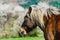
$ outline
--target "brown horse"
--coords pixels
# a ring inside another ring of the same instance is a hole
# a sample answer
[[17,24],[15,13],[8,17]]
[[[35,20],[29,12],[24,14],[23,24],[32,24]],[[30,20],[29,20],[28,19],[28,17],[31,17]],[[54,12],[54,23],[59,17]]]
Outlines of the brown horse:
[[41,8],[33,7],[29,7],[29,10],[24,19],[24,21],[20,29],[21,33],[21,34],[25,34],[28,33],[38,26],[39,26],[41,30],[42,30],[44,34],[45,40],[60,40],[60,12],[59,11],[52,8],[50,8],[44,9],[43,7],[43,11]]

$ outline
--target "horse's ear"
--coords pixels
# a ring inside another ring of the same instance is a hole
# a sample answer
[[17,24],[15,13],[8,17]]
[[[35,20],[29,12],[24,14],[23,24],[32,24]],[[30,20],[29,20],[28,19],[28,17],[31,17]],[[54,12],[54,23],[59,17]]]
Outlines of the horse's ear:
[[30,14],[32,10],[31,6],[30,8],[29,6],[28,14]]

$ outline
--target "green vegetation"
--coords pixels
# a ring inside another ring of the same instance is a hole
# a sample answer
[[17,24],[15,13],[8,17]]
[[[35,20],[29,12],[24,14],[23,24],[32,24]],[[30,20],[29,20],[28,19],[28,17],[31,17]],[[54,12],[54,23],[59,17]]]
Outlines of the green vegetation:
[[60,9],[60,3],[57,1],[53,1],[49,3],[49,4],[54,6]]
[[0,39],[1,40],[44,40],[44,38],[42,37],[24,37],[22,38],[6,38]]
[[28,2],[24,4],[18,4],[21,6],[25,8],[28,8],[32,5],[38,5],[36,4],[40,1],[38,0],[28,0]]

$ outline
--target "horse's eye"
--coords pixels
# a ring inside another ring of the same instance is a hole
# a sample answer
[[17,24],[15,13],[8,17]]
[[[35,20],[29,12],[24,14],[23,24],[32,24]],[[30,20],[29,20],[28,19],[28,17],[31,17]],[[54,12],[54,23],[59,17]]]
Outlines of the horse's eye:
[[27,22],[25,20],[22,25],[23,27],[23,25],[26,26],[27,26]]

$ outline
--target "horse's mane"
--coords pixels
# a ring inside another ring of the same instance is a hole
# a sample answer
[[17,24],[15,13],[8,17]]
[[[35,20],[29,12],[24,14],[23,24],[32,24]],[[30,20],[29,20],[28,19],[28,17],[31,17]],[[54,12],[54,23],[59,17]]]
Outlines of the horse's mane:
[[[50,17],[51,14],[52,12],[52,14],[57,15],[59,15],[60,13],[59,14],[59,9],[58,9],[55,7],[51,6],[48,4],[44,2],[40,2],[40,3],[37,4],[39,5],[35,5],[31,6],[31,10],[32,8],[31,13],[31,18],[34,20],[33,18],[37,19],[41,25],[44,25],[43,17],[46,16],[48,19],[48,14]],[[51,13],[49,13],[50,11]]]
[[[39,2],[38,5],[40,8],[41,9],[43,9],[43,11],[46,10],[46,12],[49,10],[53,13],[53,14],[58,15],[60,14],[59,12],[60,10],[57,8],[52,6],[45,2]],[[46,14],[48,13],[46,13],[44,13]],[[47,10],[47,9],[48,9],[48,10]]]

